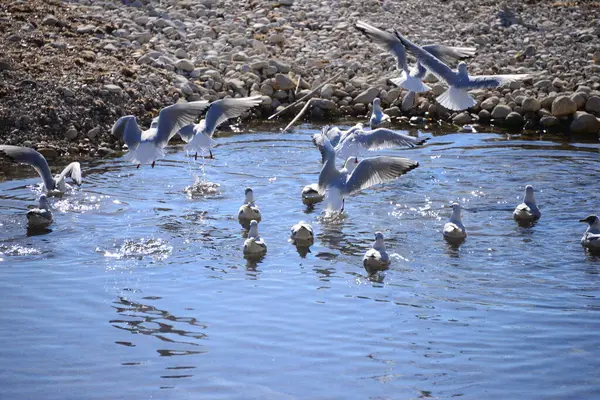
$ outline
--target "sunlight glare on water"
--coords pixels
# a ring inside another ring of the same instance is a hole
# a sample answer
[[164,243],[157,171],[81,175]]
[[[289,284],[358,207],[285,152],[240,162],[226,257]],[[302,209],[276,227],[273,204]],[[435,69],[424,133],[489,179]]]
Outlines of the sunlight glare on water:
[[[344,215],[324,213],[323,204],[308,208],[299,199],[303,186],[317,181],[320,158],[309,137],[318,130],[303,128],[292,134],[260,132],[218,138],[213,160],[186,156],[181,146],[169,147],[164,161],[138,169],[118,158],[83,164],[84,184],[61,198],[50,199],[55,221],[43,234],[27,236],[25,211],[36,203],[39,178],[25,166],[0,186],[0,288],[4,313],[0,317],[1,398],[54,399],[159,398],[163,399],[436,398],[504,399],[515,398],[595,398],[600,392],[600,257],[586,254],[578,243],[586,227],[577,220],[600,211],[598,183],[600,145],[530,140],[498,134],[450,134],[432,137],[424,147],[381,151],[380,155],[397,155],[417,160],[421,165],[396,181],[380,185],[346,199]],[[246,261],[241,253],[246,233],[236,220],[246,187],[252,187],[263,217],[259,229],[269,248],[264,258]],[[379,279],[368,279],[362,265],[362,255],[371,246],[374,231],[383,231],[392,265]],[[512,210],[521,201],[526,183],[534,186],[543,218],[532,227],[519,227],[512,219]],[[463,220],[469,235],[462,247],[448,246],[440,233],[453,201],[464,205]],[[303,220],[313,224],[316,242],[309,249],[295,248],[288,240],[291,225]]]

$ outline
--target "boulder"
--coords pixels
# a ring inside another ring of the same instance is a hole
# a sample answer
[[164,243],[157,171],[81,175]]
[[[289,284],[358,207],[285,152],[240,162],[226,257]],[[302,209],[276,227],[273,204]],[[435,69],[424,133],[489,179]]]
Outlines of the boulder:
[[494,119],[505,119],[512,111],[511,107],[507,105],[503,104],[498,104],[493,110],[491,113],[491,117]]
[[353,101],[355,102],[353,103],[369,104],[373,102],[373,100],[377,97],[379,93],[379,89],[375,87],[370,87],[356,96]]
[[524,112],[536,112],[540,110],[541,106],[541,104],[537,99],[529,97],[526,97],[523,101],[521,106]]
[[578,111],[580,112],[576,112],[574,119],[571,123],[570,128],[571,133],[580,134],[597,134],[600,130],[600,122],[595,116],[582,111]]
[[461,125],[469,124],[472,122],[472,118],[470,114],[467,112],[464,112],[457,114],[452,120],[454,124]]
[[551,111],[552,115],[556,117],[567,116],[574,114],[577,110],[577,105],[570,97],[564,96],[559,96],[552,102]]
[[600,116],[600,97],[596,96],[592,96],[587,99],[587,101],[585,107],[585,111],[586,111],[593,114],[597,116]]

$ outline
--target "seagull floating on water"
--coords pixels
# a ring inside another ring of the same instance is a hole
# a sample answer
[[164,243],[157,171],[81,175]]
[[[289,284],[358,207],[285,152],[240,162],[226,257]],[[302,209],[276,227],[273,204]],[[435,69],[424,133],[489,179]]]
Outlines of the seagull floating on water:
[[373,99],[373,108],[369,123],[370,123],[370,129],[374,129],[383,123],[391,121],[390,115],[384,113],[382,109],[380,104],[381,100],[378,98]]
[[238,117],[248,110],[258,105],[262,102],[262,95],[243,98],[227,98],[211,102],[205,118],[199,124],[189,125],[180,130],[179,135],[187,144],[184,148],[187,151],[195,151],[195,157],[197,160],[198,151],[203,151],[208,150],[211,158],[213,158],[211,147],[215,146],[215,142],[212,137],[216,128],[221,124],[229,119]]
[[527,184],[525,191],[525,196],[523,202],[516,207],[513,213],[513,217],[516,221],[521,222],[527,223],[537,221],[541,217],[541,213],[536,203],[534,196],[534,190],[533,186]]
[[253,256],[265,254],[267,250],[266,242],[259,236],[258,229],[258,223],[255,219],[250,222],[250,227],[249,231],[248,236],[244,243],[243,253],[248,256]]
[[318,148],[322,156],[322,168],[319,175],[318,190],[321,195],[327,191],[330,208],[344,210],[344,198],[374,185],[395,179],[418,166],[418,162],[399,157],[375,157],[363,159],[360,163],[356,163],[356,158],[349,157],[346,161],[344,170],[338,170],[335,164],[336,158],[335,150],[324,133],[313,135],[313,142]]
[[462,241],[467,238],[467,233],[464,226],[462,222],[462,210],[461,206],[457,203],[452,203],[451,206],[452,210],[452,214],[448,222],[444,225],[443,230],[443,235],[446,240],[450,242],[458,242]]
[[323,201],[324,195],[320,194],[318,188],[318,183],[314,183],[304,187],[301,193],[301,197],[304,204],[309,205],[317,203]]
[[28,223],[29,228],[43,228],[49,226],[53,221],[53,215],[49,208],[49,206],[46,195],[42,194],[39,198],[39,207],[29,210],[26,215],[27,215]]
[[383,271],[388,269],[390,262],[390,260],[385,247],[383,234],[380,232],[375,232],[375,240],[372,245],[371,249],[367,250],[363,258],[363,265],[367,273],[370,275],[377,273],[379,271]]
[[416,45],[395,31],[397,37],[409,52],[411,52],[424,67],[435,76],[449,85],[449,89],[436,98],[439,103],[446,108],[452,110],[463,110],[474,106],[476,103],[475,99],[468,94],[467,90],[473,89],[494,88],[503,84],[519,80],[527,79],[530,75],[526,74],[494,75],[469,76],[466,63],[461,61],[458,65],[457,71],[453,71],[437,57],[423,48]]
[[77,185],[81,185],[82,179],[81,167],[79,162],[73,162],[63,169],[61,173],[53,177],[50,169],[45,157],[34,149],[24,147],[8,145],[0,145],[0,154],[3,154],[15,162],[31,165],[36,170],[43,180],[45,191],[50,195],[61,195],[67,190],[66,177],[69,176]]
[[[391,79],[392,83],[413,92],[427,92],[431,88],[422,82],[426,75],[427,71],[422,65],[418,64],[417,67],[409,71],[407,63],[405,47],[399,39],[391,33],[376,28],[362,21],[356,22],[356,28],[364,34],[371,40],[377,43],[391,53],[396,59],[397,64],[396,67],[401,72],[401,76],[398,78]],[[452,47],[436,44],[422,46],[427,51],[448,63],[464,58],[471,57],[475,54],[476,49],[471,47]]]
[[358,129],[347,134],[335,147],[335,152],[338,157],[345,160],[349,157],[353,156],[357,158],[366,151],[371,151],[398,146],[414,147],[422,144],[430,138],[420,138],[407,135],[384,128],[378,128],[373,130],[366,130]]
[[136,117],[132,115],[123,116],[116,121],[112,128],[112,135],[118,138],[122,138],[128,147],[128,151],[124,158],[129,161],[137,165],[138,169],[141,164],[150,164],[154,168],[156,160],[164,157],[164,149],[170,140],[179,130],[193,122],[210,104],[206,101],[196,101],[185,103],[178,103],[161,109],[157,118],[153,119],[152,123],[149,129],[142,131],[138,124]]
[[245,203],[239,208],[238,215],[238,219],[241,224],[247,226],[252,220],[261,221],[261,214],[260,210],[258,206],[256,206],[253,194],[253,190],[250,188],[245,188]]
[[586,218],[579,221],[581,222],[585,222],[589,224],[581,240],[581,245],[585,248],[595,253],[600,252],[600,218],[596,215],[590,215]]
[[312,226],[304,221],[300,221],[300,222],[292,226],[291,231],[290,239],[295,245],[302,246],[309,246],[313,244],[314,240],[314,235]]

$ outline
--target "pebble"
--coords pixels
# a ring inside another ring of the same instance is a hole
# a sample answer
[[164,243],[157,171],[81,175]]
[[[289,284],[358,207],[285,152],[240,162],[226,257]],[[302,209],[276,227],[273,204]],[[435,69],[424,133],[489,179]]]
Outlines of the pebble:
[[368,104],[372,103],[374,99],[378,96],[379,92],[379,89],[375,87],[370,87],[359,94],[354,98],[354,102],[357,103]]
[[64,135],[67,140],[72,140],[76,138],[78,134],[78,130],[73,127],[72,127],[65,131]]
[[278,90],[287,90],[294,89],[296,85],[295,84],[289,77],[280,73],[279,73],[275,75],[275,77],[274,88]]
[[552,102],[551,111],[552,115],[556,117],[567,116],[574,114],[577,110],[577,104],[570,98],[566,96],[559,96]]
[[473,120],[471,116],[468,112],[464,112],[457,114],[452,120],[454,124],[461,125],[470,124]]
[[193,62],[189,60],[185,59],[179,59],[174,65],[174,67],[183,71],[187,72],[191,72],[195,69]]

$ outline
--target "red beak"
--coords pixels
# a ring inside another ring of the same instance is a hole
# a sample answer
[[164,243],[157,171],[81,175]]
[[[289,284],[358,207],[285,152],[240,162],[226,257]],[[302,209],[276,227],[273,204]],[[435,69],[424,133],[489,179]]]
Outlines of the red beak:
[[355,164],[359,163],[358,162],[358,160],[356,157],[355,159]]

